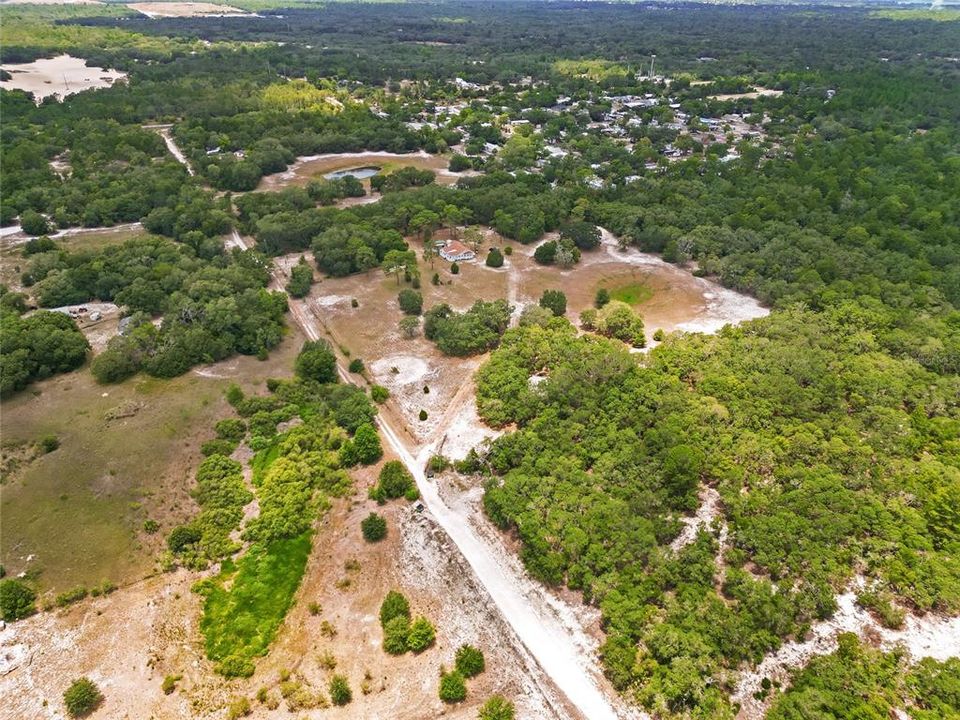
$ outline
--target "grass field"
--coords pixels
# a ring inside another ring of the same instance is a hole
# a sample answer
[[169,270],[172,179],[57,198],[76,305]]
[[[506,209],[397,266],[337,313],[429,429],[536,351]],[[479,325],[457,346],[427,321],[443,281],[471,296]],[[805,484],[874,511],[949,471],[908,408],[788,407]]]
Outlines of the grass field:
[[[213,424],[231,412],[222,395],[232,381],[248,389],[261,389],[266,378],[289,376],[302,339],[293,332],[265,363],[250,357],[239,357],[211,367],[204,377],[195,372],[168,381],[139,376],[119,385],[102,386],[94,383],[88,368],[44,381],[2,403],[3,444],[31,443],[50,433],[59,437],[61,447],[22,466],[4,483],[0,500],[0,558],[9,574],[28,572],[46,592],[108,580],[122,585],[150,573],[169,528],[197,511],[189,492],[200,459],[199,444],[213,437]],[[148,536],[142,526],[147,518],[160,522],[160,531]]]
[[634,282],[617,287],[609,290],[611,299],[627,303],[632,306],[641,304],[652,298],[654,293],[653,289],[646,285],[641,283]]
[[266,546],[259,544],[251,546],[235,565],[227,561],[221,574],[202,584],[200,592],[206,594],[200,628],[204,635],[208,658],[221,662],[220,669],[225,675],[246,675],[252,673],[252,658],[266,654],[291,605],[302,578],[311,549],[312,531],[295,537],[276,541]]

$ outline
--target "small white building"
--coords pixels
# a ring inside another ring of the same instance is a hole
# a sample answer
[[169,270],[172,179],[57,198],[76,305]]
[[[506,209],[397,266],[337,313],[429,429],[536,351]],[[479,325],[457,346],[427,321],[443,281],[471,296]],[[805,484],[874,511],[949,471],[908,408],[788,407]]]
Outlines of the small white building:
[[438,251],[440,256],[445,260],[452,262],[460,262],[473,260],[476,256],[475,252],[461,242],[454,240],[449,240]]

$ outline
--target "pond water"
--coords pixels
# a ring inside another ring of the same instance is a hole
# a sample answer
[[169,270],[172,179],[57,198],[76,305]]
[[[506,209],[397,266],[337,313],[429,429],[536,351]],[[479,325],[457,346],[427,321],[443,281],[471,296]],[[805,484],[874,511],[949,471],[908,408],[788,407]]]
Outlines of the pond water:
[[0,81],[0,86],[8,90],[18,89],[33,93],[34,99],[38,104],[47,97],[54,96],[61,101],[69,95],[91,89],[110,87],[113,83],[126,78],[126,74],[116,70],[87,66],[84,59],[64,54],[56,57],[39,59],[30,63],[14,64],[5,63],[1,67],[12,75],[11,79]]
[[376,166],[365,166],[363,167],[351,168],[330,172],[324,175],[324,178],[328,180],[335,180],[350,176],[360,180],[368,179],[376,175],[380,172],[381,168]]

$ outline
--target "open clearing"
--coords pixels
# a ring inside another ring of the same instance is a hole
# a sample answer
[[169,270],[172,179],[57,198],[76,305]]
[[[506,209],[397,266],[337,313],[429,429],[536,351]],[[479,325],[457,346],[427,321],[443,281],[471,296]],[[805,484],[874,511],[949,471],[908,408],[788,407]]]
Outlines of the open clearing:
[[[30,573],[44,590],[59,591],[81,584],[92,585],[105,578],[122,585],[148,574],[170,528],[196,510],[188,492],[200,457],[199,446],[213,436],[213,423],[228,411],[223,395],[230,382],[259,387],[268,376],[288,376],[302,339],[293,331],[265,363],[250,357],[239,357],[219,363],[212,372],[193,372],[168,381],[140,375],[121,384],[103,386],[94,382],[88,367],[38,383],[2,403],[5,444],[31,443],[50,433],[60,438],[60,448],[21,467],[3,484],[0,511],[4,519],[0,557],[9,574]],[[150,517],[160,523],[160,531],[154,535],[143,533],[143,522]]]
[[129,3],[125,6],[150,18],[192,17],[201,16],[218,16],[222,17],[235,16],[247,16],[251,14],[241,9],[227,5],[204,2],[144,2],[140,3]]
[[41,58],[30,63],[14,64],[3,64],[2,69],[13,75],[10,80],[0,81],[0,87],[9,90],[21,90],[31,93],[38,104],[44,99],[52,96],[62,100],[69,95],[87,90],[109,87],[116,82],[125,79],[128,75],[120,71],[93,66],[88,68],[85,60],[65,54],[50,58]]
[[[385,173],[405,167],[412,167],[431,170],[437,173],[437,183],[445,185],[451,185],[464,175],[452,172],[447,169],[449,160],[446,156],[434,155],[422,151],[414,153],[403,154],[380,152],[367,152],[326,154],[299,158],[285,171],[263,177],[257,188],[258,191],[275,191],[291,186],[303,186],[311,179],[320,178],[329,173],[341,170],[375,166]],[[362,183],[369,194],[370,180],[366,179]]]

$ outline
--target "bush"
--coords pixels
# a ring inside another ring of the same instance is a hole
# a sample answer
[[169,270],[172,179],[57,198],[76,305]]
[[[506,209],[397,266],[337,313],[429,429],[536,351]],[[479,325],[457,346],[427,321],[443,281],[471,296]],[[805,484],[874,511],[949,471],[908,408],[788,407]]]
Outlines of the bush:
[[179,553],[185,550],[189,546],[193,545],[200,541],[202,534],[201,530],[193,524],[186,524],[175,527],[170,533],[167,540],[168,548],[174,553]]
[[301,258],[300,262],[291,269],[289,281],[286,286],[286,290],[288,294],[295,298],[300,298],[304,297],[309,293],[313,280],[313,270],[304,258]]
[[618,301],[611,301],[597,315],[596,327],[597,331],[606,336],[620,340],[635,347],[644,347],[645,343],[644,325],[642,320],[628,304]]
[[370,513],[366,518],[361,521],[361,528],[364,539],[369,542],[377,542],[385,538],[387,533],[387,524],[385,518],[375,513]]
[[448,169],[452,172],[462,172],[472,168],[472,163],[469,158],[461,154],[454,154],[449,161]]
[[665,339],[665,334],[662,328],[658,328],[653,335],[653,340],[657,342],[661,342]]
[[357,428],[354,438],[344,443],[341,449],[341,461],[344,466],[351,467],[359,463],[367,465],[374,463],[382,457],[383,452],[376,429],[369,423],[364,423]]
[[605,288],[600,287],[596,292],[594,302],[595,308],[601,309],[610,302],[610,292]]
[[95,683],[88,678],[83,677],[73,681],[63,695],[64,704],[68,714],[72,717],[82,717],[92,713],[105,699]]
[[50,231],[51,226],[47,219],[39,213],[31,209],[23,212],[20,217],[20,224],[23,232],[28,235],[33,236],[40,236],[44,235]]
[[450,673],[442,673],[439,688],[439,698],[444,702],[450,704],[461,702],[466,699],[466,686],[463,676],[456,672]]
[[381,404],[389,399],[390,395],[389,391],[386,387],[379,385],[373,385],[371,388],[371,397],[374,402]]
[[370,492],[370,497],[382,503],[389,499],[396,499],[404,496],[411,488],[415,487],[413,478],[400,461],[393,460],[385,463],[380,472],[377,485]]
[[455,657],[455,664],[456,670],[466,678],[472,678],[484,671],[485,667],[485,660],[482,652],[477,648],[468,644],[463,644],[457,651]]
[[421,315],[423,304],[423,297],[421,293],[413,289],[405,288],[398,293],[398,303],[401,311],[408,315]]
[[513,253],[513,247],[509,245],[506,245],[503,250],[503,254],[507,256],[511,256]]
[[410,626],[408,618],[403,616],[398,616],[393,618],[384,625],[384,636],[383,647],[386,652],[393,655],[402,655],[408,650],[408,639],[410,631]]
[[410,626],[407,638],[407,647],[415,653],[420,653],[433,645],[436,635],[435,629],[431,622],[422,616],[415,619]]
[[550,310],[554,316],[562,316],[566,313],[567,300],[566,296],[562,291],[556,290],[545,290],[542,295],[539,301],[539,306]]
[[160,527],[159,523],[152,519],[148,519],[144,521],[143,530],[148,534],[154,534],[159,531]]
[[422,421],[426,421],[428,418],[428,414],[426,410],[422,409],[421,409],[419,413],[419,420]]
[[504,262],[504,255],[498,248],[491,248],[487,255],[485,263],[487,267],[495,268],[499,268],[503,266]]
[[167,695],[172,694],[175,690],[178,682],[182,679],[182,675],[177,674],[177,675],[166,675],[161,686],[162,691]]
[[459,264],[457,262],[453,262],[451,265],[450,270],[451,274],[455,275],[459,274],[460,268]]
[[13,579],[5,579],[0,582],[0,613],[4,622],[12,622],[29,616],[36,612],[35,602],[36,594],[31,588],[19,580]]
[[328,343],[322,340],[309,341],[304,344],[296,360],[295,371],[299,377],[316,381],[322,383],[331,383],[337,381],[336,358]]
[[242,657],[238,655],[229,655],[217,664],[215,668],[216,672],[228,678],[235,677],[251,677],[255,669],[254,663],[250,659]]
[[359,358],[353,358],[349,364],[348,368],[349,372],[359,374],[363,373],[365,368],[363,360]]
[[227,719],[230,720],[237,720],[242,717],[250,715],[252,711],[250,703],[248,699],[244,697],[240,697],[231,701],[228,706]]
[[86,587],[79,586],[60,593],[55,598],[55,604],[59,607],[65,607],[76,603],[86,598],[89,593]]
[[43,453],[49,453],[54,451],[59,448],[60,442],[57,436],[52,434],[48,434],[41,438],[39,445]]
[[352,693],[347,678],[342,675],[334,675],[331,679],[329,685],[329,692],[332,703],[337,706],[344,706],[351,702],[352,698]]
[[431,281],[432,285],[436,286],[440,285],[441,280],[440,279],[439,273],[434,273],[431,278]]
[[219,455],[228,456],[232,454],[236,448],[236,442],[223,439],[213,439],[203,443],[200,449],[202,454],[206,457],[213,455]]
[[492,695],[480,709],[478,716],[478,720],[515,720],[515,709],[513,703],[498,695]]
[[379,617],[381,625],[385,628],[389,621],[397,617],[403,617],[409,621],[410,613],[409,603],[405,597],[397,591],[391,590],[386,595],[381,605]]
[[236,418],[229,418],[220,420],[216,423],[215,428],[216,435],[220,439],[238,442],[244,438],[247,428],[243,420]]

